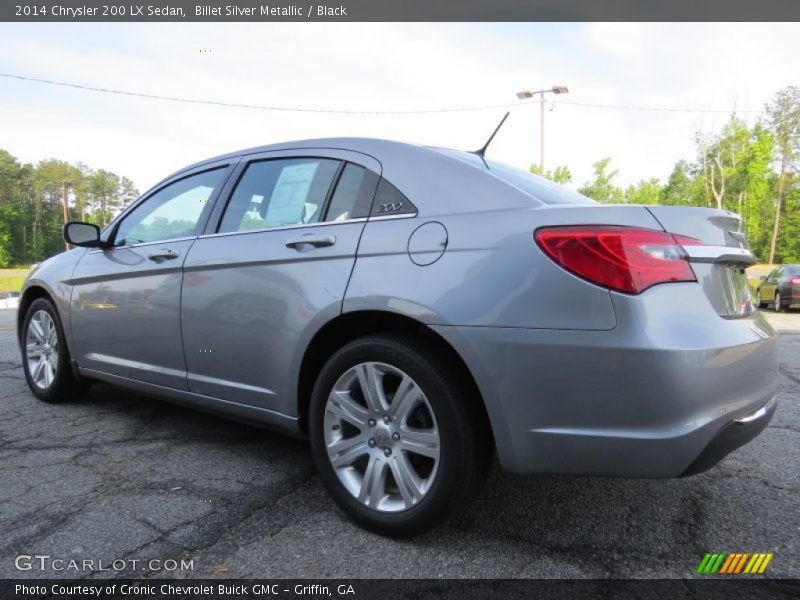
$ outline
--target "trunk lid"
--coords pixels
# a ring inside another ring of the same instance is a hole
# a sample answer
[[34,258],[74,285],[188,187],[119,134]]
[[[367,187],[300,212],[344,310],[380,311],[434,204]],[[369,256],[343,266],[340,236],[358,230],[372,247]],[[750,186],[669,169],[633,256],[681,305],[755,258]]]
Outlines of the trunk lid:
[[733,212],[709,208],[672,206],[647,206],[648,210],[667,232],[699,240],[703,245],[684,245],[691,265],[710,302],[721,316],[727,318],[737,318],[747,316],[754,311],[745,269],[756,262],[742,228],[742,218]]

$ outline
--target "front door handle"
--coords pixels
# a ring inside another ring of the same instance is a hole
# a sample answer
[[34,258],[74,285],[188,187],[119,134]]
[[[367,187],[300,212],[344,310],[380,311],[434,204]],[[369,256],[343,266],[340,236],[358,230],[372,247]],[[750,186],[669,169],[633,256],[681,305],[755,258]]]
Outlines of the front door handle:
[[307,235],[291,239],[286,242],[286,247],[300,251],[307,246],[312,246],[316,248],[332,246],[336,241],[336,237],[332,235]]
[[152,254],[148,255],[148,259],[157,263],[160,263],[169,260],[174,259],[178,257],[180,253],[174,250],[166,249],[162,249]]

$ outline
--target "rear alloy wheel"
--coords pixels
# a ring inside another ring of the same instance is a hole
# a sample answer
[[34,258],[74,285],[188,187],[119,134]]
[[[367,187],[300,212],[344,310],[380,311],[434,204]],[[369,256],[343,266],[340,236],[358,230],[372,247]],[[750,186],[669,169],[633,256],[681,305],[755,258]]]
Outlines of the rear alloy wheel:
[[440,438],[435,418],[429,402],[415,381],[401,370],[385,363],[365,362],[348,369],[334,385],[326,403],[323,429],[329,460],[341,483],[351,494],[366,506],[382,512],[395,512],[409,509],[421,501],[431,488],[436,478],[440,452]]
[[397,336],[374,336],[360,339],[344,347],[331,358],[321,372],[312,396],[309,427],[313,453],[322,480],[341,508],[362,526],[385,535],[398,536],[412,535],[434,527],[464,505],[474,494],[485,475],[493,454],[486,423],[481,420],[472,397],[440,357],[408,338]]
[[23,325],[21,344],[23,368],[29,388],[36,397],[46,402],[59,402],[70,399],[85,391],[86,386],[76,381],[70,367],[70,357],[66,344],[65,338],[58,314],[52,302],[47,298],[40,298],[32,302],[27,311]]
[[781,302],[780,294],[776,291],[775,295],[774,304],[774,310],[777,312],[781,312],[782,309]]

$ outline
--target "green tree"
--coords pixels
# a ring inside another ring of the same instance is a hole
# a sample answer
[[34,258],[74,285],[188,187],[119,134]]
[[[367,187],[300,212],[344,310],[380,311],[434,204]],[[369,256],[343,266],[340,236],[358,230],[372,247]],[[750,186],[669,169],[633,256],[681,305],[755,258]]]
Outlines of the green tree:
[[793,175],[784,197],[784,213],[778,241],[779,256],[778,261],[784,263],[800,263],[800,182]]
[[112,219],[114,214],[122,205],[120,198],[120,177],[113,173],[102,169],[100,169],[91,174],[88,181],[88,187],[90,200],[93,208],[92,221],[103,227]]
[[662,186],[657,178],[650,178],[652,179],[639,181],[637,184],[629,186],[624,193],[624,202],[627,204],[652,205],[659,204],[662,196]]
[[15,158],[5,150],[0,150],[0,268],[9,266],[14,260],[17,254],[24,250],[16,244],[12,233],[21,219],[22,200],[20,180],[21,167]]
[[798,162],[800,155],[800,88],[792,85],[778,92],[771,103],[767,105],[765,109],[769,126],[774,137],[776,156],[778,163],[778,176],[773,225],[769,253],[769,263],[773,262],[775,258],[782,214],[784,206],[784,199],[787,193],[792,193],[789,184],[793,182],[791,175],[797,172]]
[[756,256],[765,258],[768,254],[770,224],[772,220],[771,208],[774,195],[776,177],[770,165],[773,159],[774,142],[771,134],[762,124],[758,124],[750,130],[749,141],[746,152],[739,164],[733,184],[736,195],[736,206],[733,210],[744,218],[744,228],[750,242],[751,248]]
[[577,191],[601,203],[622,203],[624,200],[624,195],[621,189],[613,184],[613,179],[619,174],[617,170],[606,172],[611,159],[607,157],[593,164],[594,170],[594,179],[586,183]]
[[36,165],[22,164],[7,151],[0,150],[0,267],[16,264],[21,265],[39,261],[65,249],[61,231],[65,217],[64,200],[66,195],[67,212],[66,219],[79,219],[100,223],[107,222],[119,209],[123,203],[130,203],[139,193],[130,179],[102,170],[96,172],[88,166],[81,163],[74,165],[55,159],[43,160]]
[[539,165],[534,164],[530,166],[529,171],[533,174],[542,176],[550,180],[563,185],[572,181],[572,176],[571,172],[567,166],[558,166],[553,170],[549,170],[544,173],[542,173]]
[[659,203],[667,205],[684,206],[703,205],[705,191],[698,175],[696,165],[682,159],[676,163],[662,191]]

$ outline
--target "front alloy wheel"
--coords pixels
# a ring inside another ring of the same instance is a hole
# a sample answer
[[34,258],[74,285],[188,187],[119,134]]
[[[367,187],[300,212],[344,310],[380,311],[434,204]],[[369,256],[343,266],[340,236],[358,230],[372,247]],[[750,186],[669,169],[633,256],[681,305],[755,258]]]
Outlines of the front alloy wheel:
[[432,408],[422,390],[410,376],[398,368],[379,362],[364,362],[351,367],[340,377],[329,394],[325,409],[324,430],[328,456],[338,478],[349,493],[366,506],[381,512],[395,512],[409,509],[421,501],[429,491],[436,478],[440,452],[440,438]]
[[71,359],[58,313],[52,301],[46,297],[41,297],[34,300],[26,310],[20,337],[20,344],[22,355],[23,368],[28,385],[32,393],[41,400],[49,402],[59,402],[71,399],[85,391],[86,384],[77,381],[70,365]]
[[32,316],[29,321],[26,334],[25,350],[28,370],[35,386],[44,391],[54,382],[59,363],[58,338],[55,324],[51,316],[44,310],[37,310]]
[[341,509],[363,527],[384,535],[410,536],[433,528],[465,506],[478,490],[493,459],[493,446],[487,418],[477,391],[465,383],[466,375],[454,365],[455,359],[444,349],[433,350],[430,340],[389,333],[363,337],[344,346],[327,361],[316,380],[309,407],[308,426],[313,456],[322,481]]

